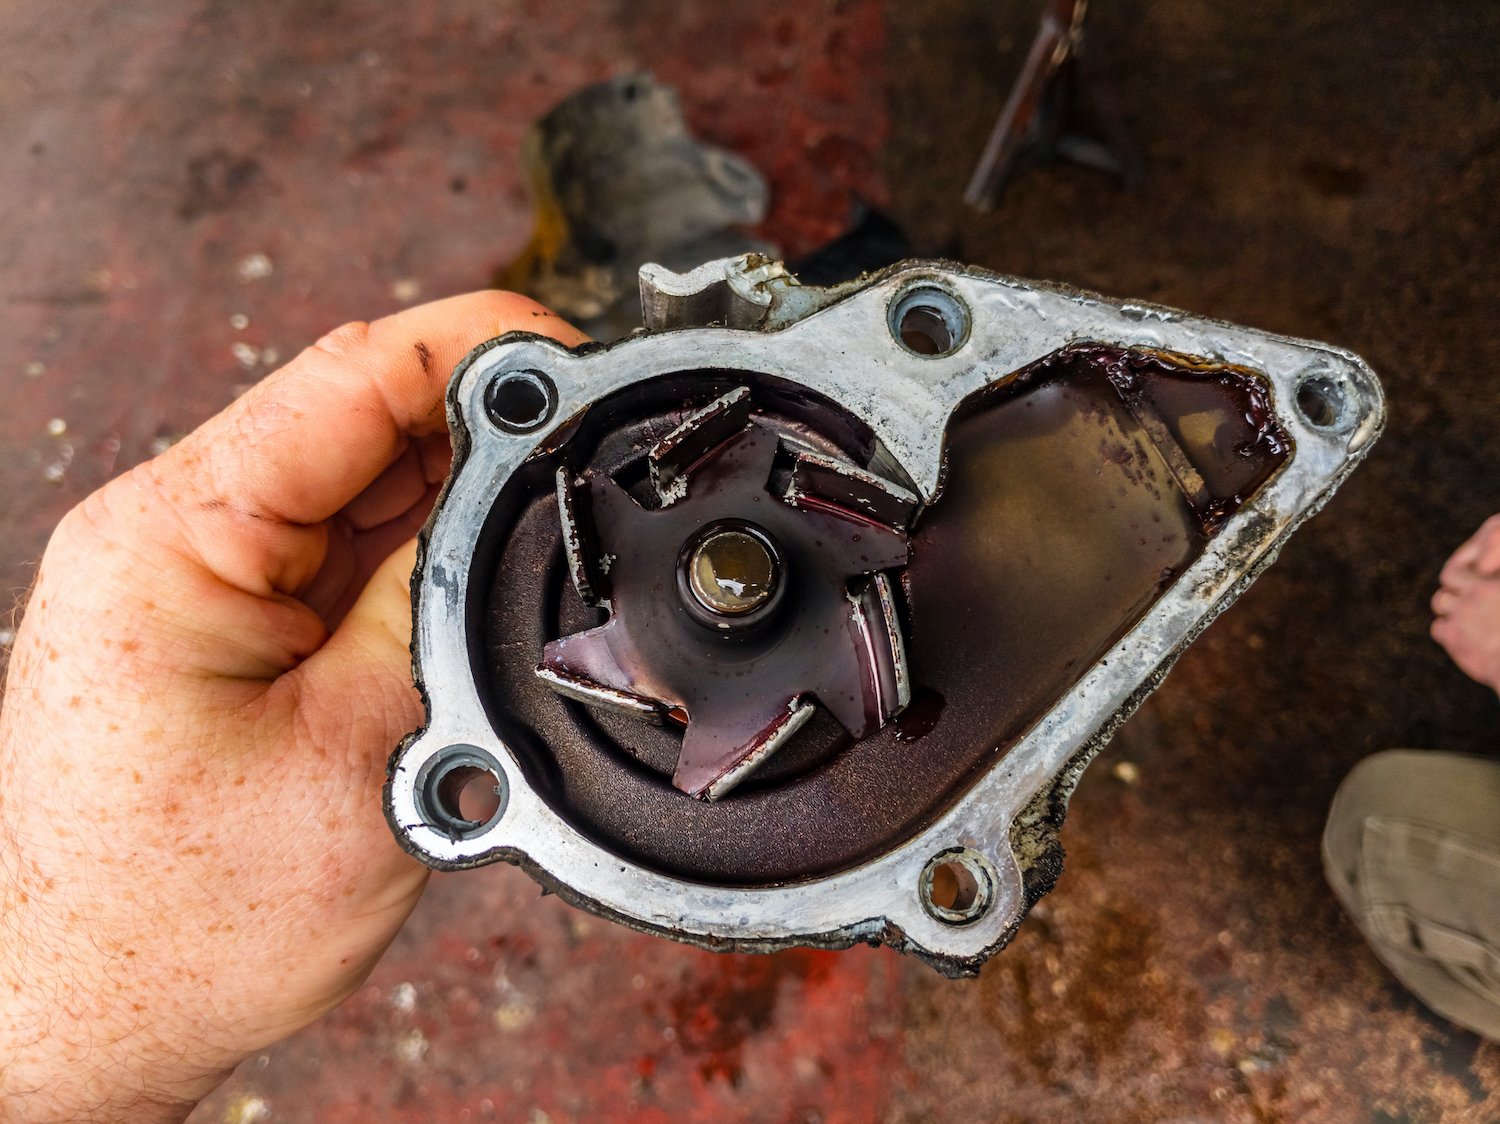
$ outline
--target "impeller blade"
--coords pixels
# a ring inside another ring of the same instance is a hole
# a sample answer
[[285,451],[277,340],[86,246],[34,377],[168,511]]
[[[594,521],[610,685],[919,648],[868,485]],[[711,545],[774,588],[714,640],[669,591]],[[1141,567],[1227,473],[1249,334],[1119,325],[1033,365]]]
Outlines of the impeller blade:
[[674,786],[692,795],[716,799],[726,794],[791,737],[812,714],[813,705],[794,696],[782,700],[768,699],[753,711],[741,710],[729,717],[706,706],[699,706],[697,717],[691,713],[673,782]]
[[663,505],[669,505],[685,496],[689,471],[707,455],[742,431],[749,422],[751,400],[749,388],[742,386],[728,392],[691,415],[652,448],[648,455],[648,466],[652,482]]
[[[835,456],[826,455],[749,415],[749,391],[738,387],[687,417],[646,454],[662,504],[650,507],[608,474],[593,474],[584,481],[558,474],[558,502],[570,572],[581,597],[590,592],[611,611],[605,625],[548,642],[536,674],[560,695],[660,724],[668,716],[686,726],[672,784],[692,796],[714,800],[725,795],[797,733],[820,701],[856,739],[874,732],[907,701],[905,660],[891,585],[880,573],[907,564],[910,549],[902,528],[919,505],[908,489]],[[772,574],[763,587],[787,595],[781,611],[770,592],[750,610],[724,608],[698,585],[703,560],[727,584],[751,580],[757,543]],[[716,536],[744,539],[747,560],[700,553]]]
[[544,647],[543,658],[534,673],[558,694],[595,706],[605,706],[658,725],[677,700],[658,697],[628,669],[634,662],[628,641],[617,624],[618,618],[613,617],[600,627],[548,642]]

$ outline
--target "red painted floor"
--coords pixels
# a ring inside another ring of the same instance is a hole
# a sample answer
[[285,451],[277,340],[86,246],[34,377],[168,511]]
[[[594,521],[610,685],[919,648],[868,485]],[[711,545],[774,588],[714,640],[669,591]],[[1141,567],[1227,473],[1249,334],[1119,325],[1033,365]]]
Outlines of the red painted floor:
[[[1489,5],[1339,0],[1232,9],[1191,0],[1099,0],[1093,20],[1111,78],[1147,154],[1146,184],[1133,196],[1078,168],[1034,169],[982,217],[957,200],[1034,28],[1038,5],[964,0],[768,0],[758,5],[609,0],[554,4],[470,0],[78,3],[15,0],[0,39],[0,594],[23,590],[54,522],[90,490],[196,424],[331,325],[481,285],[528,240],[531,219],[514,160],[526,125],[580,85],[643,67],[677,88],[695,131],[750,158],[770,176],[775,204],[762,233],[796,255],[840,231],[853,193],[888,205],[918,243],[993,268],[1154,300],[1357,349],[1384,377],[1393,421],[1370,460],[1242,601],[1214,625],[1084,780],[1063,835],[1069,861],[1059,887],[979,980],[953,983],[885,950],[721,957],[634,934],[566,908],[509,867],[440,877],[365,989],[322,1021],[246,1063],[194,1121],[666,1121],[1183,1124],[1187,1122],[1485,1124],[1500,1117],[1500,1050],[1422,1011],[1368,954],[1321,881],[1316,838],[1337,780],[1362,755],[1393,744],[1495,752],[1500,704],[1455,671],[1426,637],[1424,605],[1443,557],[1500,503],[1500,403],[1493,377],[1500,340],[1499,10]],[[1125,760],[1139,769],[1135,784],[1110,771]]]
[[899,958],[883,950],[836,953],[800,949],[773,956],[726,956],[689,950],[599,921],[547,898],[517,870],[494,867],[470,874],[436,876],[417,914],[362,991],[317,1025],[247,1064],[233,1084],[199,1112],[210,1120],[255,1096],[276,1107],[280,1118],[325,1121],[627,1121],[647,1124],[752,1119],[850,1124],[880,1119],[902,1068]]

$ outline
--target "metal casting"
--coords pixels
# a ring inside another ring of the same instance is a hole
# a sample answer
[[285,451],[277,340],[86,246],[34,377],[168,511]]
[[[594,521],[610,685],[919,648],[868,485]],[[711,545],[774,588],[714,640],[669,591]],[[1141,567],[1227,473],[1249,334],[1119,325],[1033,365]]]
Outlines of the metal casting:
[[1004,945],[1062,868],[1057,831],[1081,771],[1207,624],[1239,595],[1369,450],[1385,419],[1380,383],[1359,357],[1337,348],[940,262],[912,261],[831,289],[801,286],[777,263],[748,254],[677,275],[655,265],[640,270],[645,331],[611,345],[571,348],[518,332],[478,347],[454,372],[448,396],[454,470],[424,533],[414,584],[414,672],[429,718],[391,757],[385,810],[402,847],[438,870],[512,861],[574,905],[623,924],[711,949],[753,951],[882,943],[916,954],[948,975],[969,975]]

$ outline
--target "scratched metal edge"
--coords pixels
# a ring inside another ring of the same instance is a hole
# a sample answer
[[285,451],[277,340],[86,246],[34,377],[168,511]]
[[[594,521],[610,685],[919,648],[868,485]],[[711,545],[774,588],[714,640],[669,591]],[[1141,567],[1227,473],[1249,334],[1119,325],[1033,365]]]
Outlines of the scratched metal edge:
[[[400,827],[394,811],[392,786],[399,762],[432,724],[432,703],[423,674],[418,636],[422,612],[423,588],[421,577],[427,567],[427,554],[432,533],[447,500],[472,452],[473,442],[472,432],[465,420],[459,392],[464,375],[486,353],[520,338],[541,340],[550,338],[535,333],[512,331],[481,343],[469,351],[454,368],[444,392],[452,454],[449,470],[426,520],[418,532],[415,564],[409,579],[412,625],[412,636],[409,642],[410,664],[413,683],[423,706],[423,723],[400,740],[387,758],[385,783],[382,788],[382,810],[399,846],[407,853],[428,865],[420,850]],[[577,356],[600,348],[597,344],[585,343],[566,350]],[[459,869],[485,864],[465,863]]]

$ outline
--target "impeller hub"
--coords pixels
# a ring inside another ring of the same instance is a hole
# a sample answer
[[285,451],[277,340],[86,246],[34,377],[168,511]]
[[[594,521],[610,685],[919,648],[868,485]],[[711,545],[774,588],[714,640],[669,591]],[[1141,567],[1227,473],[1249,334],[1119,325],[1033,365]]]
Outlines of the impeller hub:
[[779,573],[767,536],[748,526],[711,529],[685,552],[685,564],[682,570],[692,597],[698,605],[714,614],[727,617],[739,617],[766,606],[778,584]]

